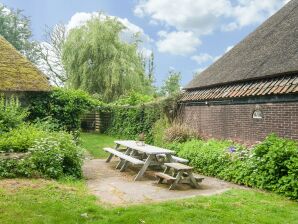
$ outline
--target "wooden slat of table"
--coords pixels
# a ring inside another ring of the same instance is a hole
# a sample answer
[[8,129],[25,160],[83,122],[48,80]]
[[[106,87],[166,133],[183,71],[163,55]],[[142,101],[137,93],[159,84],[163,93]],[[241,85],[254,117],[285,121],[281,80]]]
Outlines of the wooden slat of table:
[[175,152],[171,150],[166,149],[158,147],[145,144],[144,146],[138,145],[136,141],[128,140],[122,141],[118,141],[118,140],[114,143],[133,149],[144,153],[151,154],[175,154]]
[[168,167],[174,168],[175,170],[179,171],[186,170],[184,171],[188,170],[192,170],[194,168],[180,163],[165,163],[164,165]]
[[136,165],[144,164],[144,162],[140,160],[125,154],[114,149],[110,148],[104,148],[104,151],[114,154],[114,155],[119,157],[120,158],[130,162]]

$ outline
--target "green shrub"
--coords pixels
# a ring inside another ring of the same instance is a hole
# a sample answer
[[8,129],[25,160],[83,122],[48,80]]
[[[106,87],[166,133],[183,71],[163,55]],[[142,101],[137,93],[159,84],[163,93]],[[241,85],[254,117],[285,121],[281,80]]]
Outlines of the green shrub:
[[179,152],[179,156],[189,159],[192,165],[200,172],[207,175],[214,176],[233,182],[276,192],[283,194],[293,199],[298,199],[298,146],[296,141],[280,138],[273,134],[269,136],[261,143],[257,145],[252,149],[248,149],[240,145],[236,145],[229,141],[222,141],[210,140],[206,142],[199,140],[192,140],[185,143],[177,144],[174,148]]
[[17,177],[41,177],[52,178],[57,179],[66,176],[70,176],[74,178],[82,178],[82,172],[81,168],[82,164],[82,150],[74,143],[73,136],[64,132],[57,132],[55,133],[48,133],[47,137],[42,138],[36,141],[33,145],[29,150],[29,154],[24,157],[20,159],[14,158],[5,158],[0,156],[0,177],[12,178]]
[[284,193],[290,196],[298,196],[298,190],[297,186],[298,176],[297,162],[298,158],[298,145],[296,141],[280,138],[275,135],[270,135],[261,143],[257,145],[253,151],[252,156],[252,160],[254,164],[254,169],[252,175],[251,181],[251,185],[261,188]]
[[0,137],[0,151],[9,152],[26,152],[37,140],[47,136],[48,134],[47,132],[33,125],[25,124],[23,124],[9,132],[3,133]]
[[13,97],[6,99],[5,98],[0,96],[0,134],[11,130],[19,125],[23,123],[28,114],[26,110],[25,109],[21,108],[19,102],[17,98]]
[[31,95],[30,99],[29,108],[30,113],[29,118],[31,121],[35,121],[37,119],[44,119],[49,117],[58,124],[64,129],[71,132],[80,130],[80,119],[84,113],[88,111],[101,104],[102,103],[92,98],[91,96],[84,92],[79,90],[70,90],[58,88],[51,92]]
[[17,158],[6,158],[0,157],[0,177],[5,178],[27,177],[38,177],[42,176],[38,174],[34,169],[34,164],[31,163],[28,159],[28,157],[22,158],[23,159]]
[[75,178],[81,178],[82,176],[81,165],[82,167],[82,151],[75,143],[72,136],[69,134],[61,132],[59,133],[54,133],[50,136],[42,139],[36,142],[33,147],[28,150],[32,153],[32,155],[29,160],[34,164],[35,170],[42,174],[43,177],[57,178],[55,179],[65,176],[71,176]]
[[212,176],[217,176],[229,160],[227,149],[232,144],[230,141],[226,141],[210,140],[206,141],[200,140],[192,140],[180,145],[179,152],[178,151],[180,157],[190,160],[192,165],[200,172]]
[[163,117],[156,121],[153,126],[152,130],[153,140],[154,145],[162,147],[163,145],[164,147],[166,143],[164,138],[165,134],[165,132],[170,125],[167,117],[165,116],[163,116]]
[[36,118],[33,123],[34,125],[34,126],[45,131],[51,132],[60,131],[66,131],[62,125],[58,123],[60,122],[59,121],[54,119],[51,117],[46,117],[42,119]]

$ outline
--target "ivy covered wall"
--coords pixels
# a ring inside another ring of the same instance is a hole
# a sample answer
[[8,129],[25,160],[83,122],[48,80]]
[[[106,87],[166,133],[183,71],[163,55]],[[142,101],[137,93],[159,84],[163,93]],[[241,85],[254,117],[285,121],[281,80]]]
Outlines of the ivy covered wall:
[[165,115],[171,120],[175,119],[177,112],[179,108],[177,108],[176,98],[172,97],[153,102],[135,106],[120,106],[110,105],[99,107],[100,115],[101,132],[129,139],[137,139],[139,134],[144,133],[145,137],[147,143],[153,143],[153,136],[152,129],[154,124],[160,117]]

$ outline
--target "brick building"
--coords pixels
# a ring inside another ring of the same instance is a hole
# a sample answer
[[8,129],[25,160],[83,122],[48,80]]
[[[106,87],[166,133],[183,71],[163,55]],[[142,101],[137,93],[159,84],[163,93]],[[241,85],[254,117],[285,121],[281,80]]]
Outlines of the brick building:
[[231,139],[242,142],[251,143],[262,140],[270,133],[275,133],[280,136],[298,140],[298,0],[292,0],[279,11],[213,64],[204,71],[196,76],[185,88],[185,92],[180,99],[182,118],[184,123],[200,132],[203,136],[208,137]]

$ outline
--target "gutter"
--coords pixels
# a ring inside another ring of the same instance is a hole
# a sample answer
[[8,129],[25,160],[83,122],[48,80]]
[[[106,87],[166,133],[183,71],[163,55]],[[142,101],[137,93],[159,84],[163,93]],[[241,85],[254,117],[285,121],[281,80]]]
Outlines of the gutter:
[[234,99],[211,100],[199,101],[182,101],[178,102],[179,105],[190,106],[202,106],[223,105],[229,105],[250,104],[255,104],[276,103],[283,103],[294,102],[298,102],[298,94],[288,94],[286,95],[265,96],[254,97],[250,97]]

